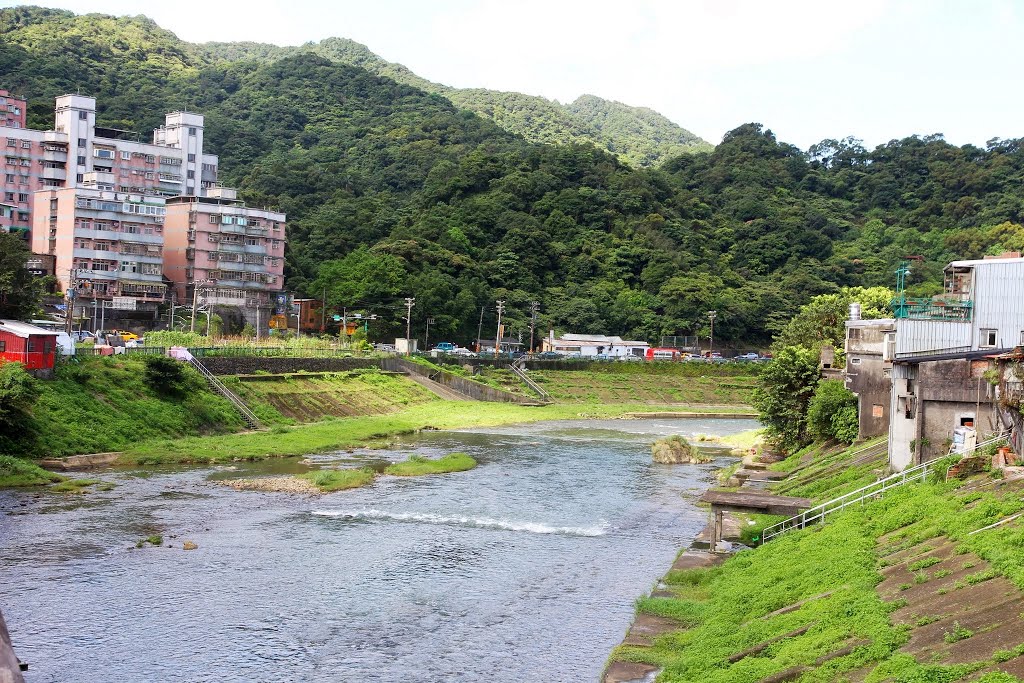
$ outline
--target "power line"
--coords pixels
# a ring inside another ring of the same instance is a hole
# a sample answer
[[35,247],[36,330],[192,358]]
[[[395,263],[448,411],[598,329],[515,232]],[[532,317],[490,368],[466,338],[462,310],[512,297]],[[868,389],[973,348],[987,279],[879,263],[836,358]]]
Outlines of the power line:
[[415,303],[415,297],[405,297],[405,304],[407,309],[407,313],[405,319],[407,324],[406,331],[406,351],[407,355],[411,353],[410,344],[411,322],[411,310]]
[[533,353],[534,349],[534,337],[535,327],[537,320],[537,316],[540,306],[539,302],[531,302],[530,340],[530,346],[527,353]]

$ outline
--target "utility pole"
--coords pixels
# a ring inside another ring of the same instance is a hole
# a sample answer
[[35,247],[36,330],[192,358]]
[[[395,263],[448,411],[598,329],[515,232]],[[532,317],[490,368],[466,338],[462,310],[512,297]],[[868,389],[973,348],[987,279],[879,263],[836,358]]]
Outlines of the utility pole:
[[200,288],[206,281],[197,281],[193,287],[193,295],[192,310],[190,332],[195,332],[196,315],[196,311],[198,303],[198,297]]
[[498,358],[500,354],[500,345],[502,334],[501,335],[502,330],[501,319],[503,313],[505,301],[503,300],[498,300],[496,308],[497,310],[497,328],[496,335],[495,358]]
[[530,340],[530,345],[527,353],[531,354],[534,352],[534,336],[537,317],[540,305],[539,302],[534,301],[531,304]]
[[326,316],[326,286],[323,288],[322,303],[321,327],[320,330],[321,334],[324,334],[325,330]]
[[429,350],[429,331],[430,325],[434,323],[435,321],[433,317],[427,317],[426,322],[425,346],[424,351]]
[[407,309],[406,321],[407,325],[406,330],[406,354],[411,355],[411,341],[410,337],[411,331],[411,310],[415,303],[415,297],[406,297],[405,301]]
[[66,302],[66,316],[65,323],[66,333],[70,336],[72,332],[72,325],[74,304],[77,294],[77,269],[71,269],[69,272],[69,286],[65,296]]
[[717,311],[713,310],[707,312],[710,324],[709,359],[713,351],[714,331],[714,322],[717,316]]
[[481,343],[482,327],[484,313],[485,307],[481,305],[480,317],[478,327],[478,333],[476,339],[476,352],[480,353],[482,349]]

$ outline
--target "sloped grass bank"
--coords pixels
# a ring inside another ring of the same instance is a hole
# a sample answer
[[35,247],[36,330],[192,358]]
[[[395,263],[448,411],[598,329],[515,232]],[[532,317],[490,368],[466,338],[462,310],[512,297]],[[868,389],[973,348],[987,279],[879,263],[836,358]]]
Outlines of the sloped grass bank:
[[81,358],[59,366],[54,380],[38,382],[40,397],[32,409],[30,421],[22,433],[0,435],[0,453],[32,457],[56,456],[121,450],[148,439],[231,432],[244,428],[241,418],[225,399],[209,391],[201,378],[190,368],[184,368],[187,386],[180,394],[168,395],[158,392],[145,380],[145,362],[132,356]]
[[65,480],[62,476],[44,469],[29,460],[8,456],[0,456],[0,488],[26,487],[47,485],[57,483]]
[[[692,681],[729,682],[771,680],[899,682],[977,680],[989,682],[1019,680],[999,668],[1023,655],[1024,647],[985,645],[981,635],[975,647],[952,651],[954,643],[971,637],[966,628],[951,626],[944,644],[921,662],[901,649],[919,628],[926,628],[934,619],[895,622],[891,615],[907,603],[899,598],[886,601],[878,594],[881,572],[902,550],[953,542],[956,554],[972,553],[990,566],[964,579],[963,586],[1005,576],[1018,591],[1024,590],[1024,527],[1018,519],[994,528],[977,531],[1024,511],[1021,481],[994,480],[983,475],[968,482],[938,483],[938,477],[893,491],[884,497],[830,517],[826,524],[782,536],[759,548],[738,553],[716,569],[670,572],[665,582],[676,597],[642,598],[637,611],[675,619],[680,629],[657,638],[652,648],[620,646],[613,659],[645,662],[664,669],[657,681],[672,682]],[[932,609],[938,614],[973,608],[961,603],[956,584],[949,590],[937,591]],[[829,496],[856,484],[840,475],[823,472]],[[928,562],[912,556],[906,563],[916,571],[914,582],[927,581]],[[829,458],[841,463],[843,456],[829,453]],[[1012,645],[1024,644],[1022,631]]]
[[264,424],[271,425],[313,422],[329,417],[345,417],[392,413],[407,407],[432,401],[435,397],[431,392],[405,377],[384,373],[377,369],[361,369],[346,372],[319,373],[308,376],[299,373],[280,378],[261,380],[255,377],[247,381],[234,377],[221,378],[225,383],[246,402]]
[[[753,374],[731,374],[742,370],[727,366],[701,365],[704,375],[684,364],[676,364],[681,370],[671,373],[672,366],[659,372],[651,371],[645,363],[621,363],[594,364],[598,371],[530,370],[530,377],[539,383],[555,401],[563,403],[624,402],[651,404],[749,405],[756,378]],[[730,368],[728,374],[719,374],[726,367]],[[610,369],[603,369],[607,366],[615,366]]]

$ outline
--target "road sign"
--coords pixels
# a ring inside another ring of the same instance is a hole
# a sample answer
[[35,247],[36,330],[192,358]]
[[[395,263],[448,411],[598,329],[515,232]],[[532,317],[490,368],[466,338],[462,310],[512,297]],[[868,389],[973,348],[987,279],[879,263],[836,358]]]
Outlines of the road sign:
[[335,322],[339,322],[342,320],[342,316],[338,315],[333,315],[332,317]]
[[136,310],[137,299],[130,297],[120,297],[116,296],[112,298],[112,304],[111,308],[114,310],[127,310],[132,311]]

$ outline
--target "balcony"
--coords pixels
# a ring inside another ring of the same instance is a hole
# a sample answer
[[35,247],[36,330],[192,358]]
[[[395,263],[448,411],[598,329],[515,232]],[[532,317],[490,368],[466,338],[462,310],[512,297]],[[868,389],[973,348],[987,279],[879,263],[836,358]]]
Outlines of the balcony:
[[956,298],[935,297],[929,298],[910,298],[902,297],[893,300],[891,304],[896,319],[966,322],[972,321],[973,301]]
[[165,242],[162,234],[153,234],[131,233],[120,231],[75,227],[73,236],[85,238],[110,240],[116,242],[122,241],[149,244],[161,245]]
[[42,178],[50,180],[58,180],[63,181],[67,179],[67,174],[65,169],[59,168],[42,168]]
[[43,141],[47,143],[62,143],[66,145],[68,142],[68,135],[62,132],[56,131],[45,131],[43,134]]
[[66,149],[62,149],[54,146],[44,146],[43,159],[46,161],[67,163],[68,154]]

